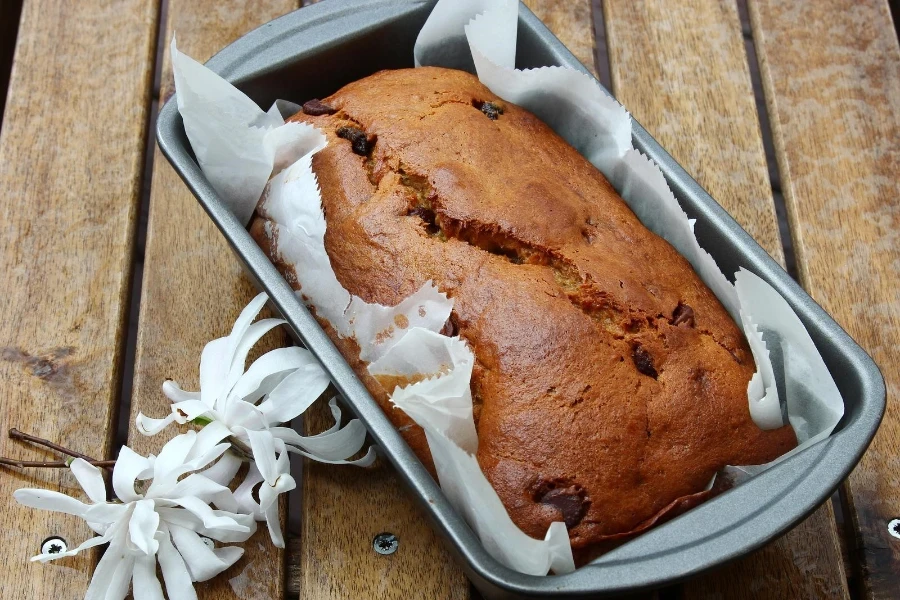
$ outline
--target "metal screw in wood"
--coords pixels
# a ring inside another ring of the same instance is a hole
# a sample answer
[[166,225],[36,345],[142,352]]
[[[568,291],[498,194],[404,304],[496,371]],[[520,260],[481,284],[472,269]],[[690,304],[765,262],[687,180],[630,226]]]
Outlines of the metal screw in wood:
[[385,555],[389,555],[394,553],[397,551],[399,544],[399,539],[393,534],[388,532],[384,532],[376,535],[373,540],[373,548],[378,554]]

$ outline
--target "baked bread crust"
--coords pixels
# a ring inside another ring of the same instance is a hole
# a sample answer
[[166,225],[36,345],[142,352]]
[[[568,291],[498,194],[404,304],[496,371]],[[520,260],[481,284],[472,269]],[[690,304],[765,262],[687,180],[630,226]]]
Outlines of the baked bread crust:
[[[772,460],[797,445],[791,427],[765,432],[756,427],[749,415],[746,389],[755,365],[741,331],[688,264],[668,243],[645,229],[600,172],[535,116],[496,97],[471,74],[436,67],[381,72],[356,82],[291,119],[313,124],[327,134],[328,146],[313,158],[327,220],[326,247],[338,280],[352,293],[368,301],[393,306],[431,279],[456,302],[447,332],[464,338],[476,354],[472,385],[479,439],[478,461],[515,523],[528,534],[541,539],[552,521],[565,520],[576,555],[583,559],[703,500],[711,477],[726,464],[758,464]],[[328,332],[382,407],[426,465],[431,463],[423,432],[388,401],[388,391],[368,374],[353,340],[342,340]],[[266,237],[262,210],[250,230],[291,282],[293,267],[279,260],[276,241]]]

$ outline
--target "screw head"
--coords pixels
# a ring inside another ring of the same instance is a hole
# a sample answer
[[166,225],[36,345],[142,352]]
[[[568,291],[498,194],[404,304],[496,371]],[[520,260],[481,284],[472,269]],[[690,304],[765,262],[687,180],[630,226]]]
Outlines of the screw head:
[[50,555],[56,555],[64,553],[68,550],[68,546],[66,540],[58,536],[50,536],[41,543],[41,554]]
[[388,532],[384,532],[376,535],[373,540],[373,548],[377,554],[388,555],[395,553],[397,551],[399,544],[399,539],[393,534]]
[[889,533],[894,537],[900,539],[900,518],[896,518],[891,520],[888,524],[887,528]]

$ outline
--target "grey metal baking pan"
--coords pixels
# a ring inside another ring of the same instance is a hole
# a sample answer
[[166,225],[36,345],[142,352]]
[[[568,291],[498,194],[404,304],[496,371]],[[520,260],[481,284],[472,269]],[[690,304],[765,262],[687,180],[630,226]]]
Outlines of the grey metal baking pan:
[[[828,439],[692,511],[641,536],[568,575],[537,577],[512,572],[487,554],[472,531],[448,503],[435,482],[378,407],[357,377],[263,252],[217,197],[194,160],[175,101],[168,101],[158,117],[158,142],[163,152],[214,221],[260,288],[265,290],[293,329],[296,337],[322,361],[352,411],[360,417],[385,456],[391,461],[476,587],[488,598],[601,597],[641,591],[680,580],[751,552],[790,529],[825,501],[856,464],[874,436],[885,409],[885,389],[881,373],[870,358],[636,122],[633,126],[634,145],[658,162],[676,196],[689,216],[697,219],[698,239],[728,274],[743,265],[770,282],[798,312],[833,374],[846,403],[846,413],[836,432]],[[264,108],[280,97],[297,102],[329,95],[343,85],[381,69],[411,67],[415,38],[436,0],[330,0],[281,17],[247,34],[212,58],[207,65],[237,85]],[[517,62],[520,68],[559,64],[585,70],[579,62],[524,5],[520,9]]]

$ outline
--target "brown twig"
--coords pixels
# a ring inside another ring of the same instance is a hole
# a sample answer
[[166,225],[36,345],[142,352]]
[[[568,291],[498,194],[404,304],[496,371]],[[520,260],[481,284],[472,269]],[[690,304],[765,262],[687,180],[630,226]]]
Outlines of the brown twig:
[[90,463],[94,463],[99,461],[84,454],[77,452],[54,443],[48,440],[22,432],[15,428],[11,428],[8,433],[10,438],[22,440],[50,448],[64,454],[77,458],[81,458]]
[[254,460],[252,450],[245,443],[233,436],[229,436],[227,440],[231,445],[233,450],[242,461],[247,462]]
[[[41,468],[69,468],[69,463],[65,461],[23,461],[4,457],[0,457],[0,465],[12,466],[22,468],[30,467]],[[98,467],[107,468],[112,468],[115,464],[116,460],[105,460],[101,461],[84,459],[91,464]]]

